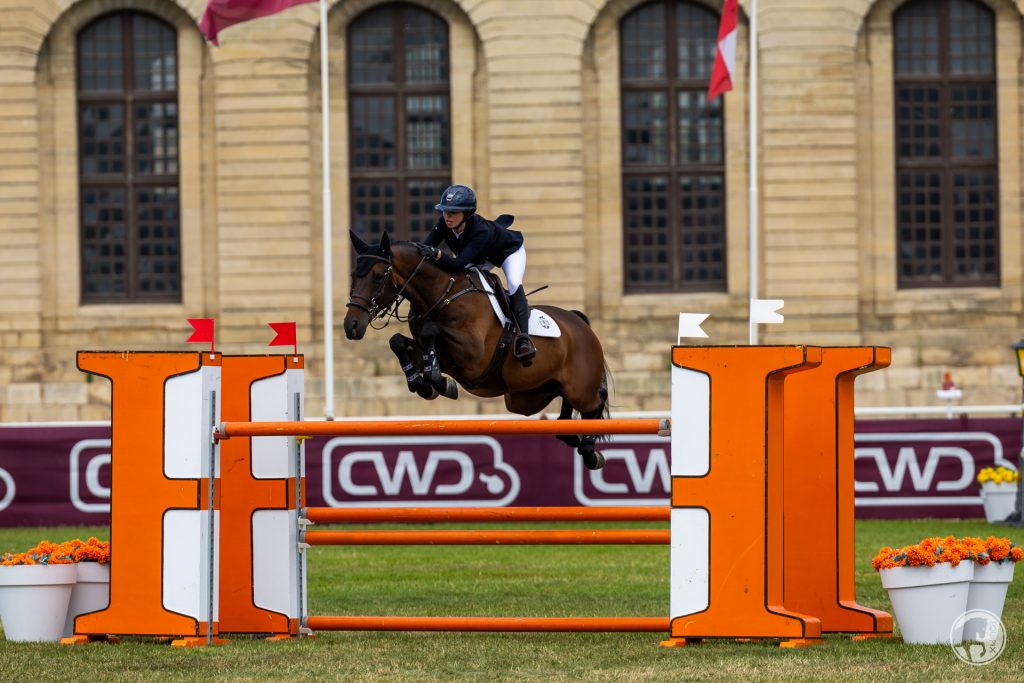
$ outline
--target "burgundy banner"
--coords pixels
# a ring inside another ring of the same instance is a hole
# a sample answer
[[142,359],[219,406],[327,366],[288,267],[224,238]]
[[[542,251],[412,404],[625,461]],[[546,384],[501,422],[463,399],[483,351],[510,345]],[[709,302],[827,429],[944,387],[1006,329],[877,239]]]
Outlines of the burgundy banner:
[[[574,451],[551,437],[446,436],[385,438],[359,437],[314,438],[306,441],[307,501],[310,506],[459,506],[668,505],[670,481],[668,440],[653,436],[620,437],[599,445],[608,462],[603,471],[585,471]],[[983,467],[1001,464],[1016,468],[1021,442],[1021,420],[1013,418],[973,419],[857,421],[855,439],[856,512],[862,518],[983,517],[975,475]],[[110,468],[110,429],[105,426],[0,426],[0,526],[87,524],[109,524]]]

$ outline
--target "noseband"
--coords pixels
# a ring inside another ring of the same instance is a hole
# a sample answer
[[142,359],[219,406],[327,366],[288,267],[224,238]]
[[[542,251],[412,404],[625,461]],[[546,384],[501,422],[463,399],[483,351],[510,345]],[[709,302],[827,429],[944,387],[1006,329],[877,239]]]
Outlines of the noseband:
[[388,265],[385,275],[377,289],[368,298],[351,290],[347,307],[354,307],[365,311],[371,319],[384,317],[389,311],[396,310],[402,300],[401,291],[399,291],[392,306],[385,308],[380,305],[379,300],[388,284],[394,285],[392,278],[393,266],[390,255],[386,258],[372,254],[361,254],[356,256],[357,261],[361,259],[368,259],[382,262]]

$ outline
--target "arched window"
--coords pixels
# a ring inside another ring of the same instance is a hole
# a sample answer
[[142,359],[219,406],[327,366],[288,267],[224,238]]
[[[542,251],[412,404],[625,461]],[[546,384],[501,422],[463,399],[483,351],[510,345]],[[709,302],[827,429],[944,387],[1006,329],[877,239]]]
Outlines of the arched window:
[[622,127],[624,286],[627,292],[689,292],[726,290],[725,199],[722,98],[707,103],[706,94],[715,52],[719,17],[699,5],[673,0],[646,3],[623,18],[620,27]]
[[971,0],[916,0],[902,7],[893,17],[897,204],[898,284],[900,288],[1000,285],[999,255],[998,168],[994,16],[988,8]]
[[[348,78],[351,222],[354,231],[366,240],[375,240],[384,230],[401,239],[423,238],[436,221],[435,204],[450,181],[451,153],[448,26],[442,19],[424,9],[405,3],[392,3],[373,8],[351,23],[348,32]],[[472,144],[471,139],[461,138],[457,144]]]
[[154,16],[135,12],[117,12],[93,21],[78,34],[76,59],[79,156],[81,275],[81,303],[123,302],[128,303],[179,302],[182,296],[179,198],[177,40],[175,28]]

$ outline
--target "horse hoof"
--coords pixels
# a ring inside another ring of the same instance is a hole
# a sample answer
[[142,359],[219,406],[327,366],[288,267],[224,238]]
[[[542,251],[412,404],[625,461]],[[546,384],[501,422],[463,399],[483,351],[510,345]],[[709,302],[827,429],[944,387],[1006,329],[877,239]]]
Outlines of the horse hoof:
[[433,400],[437,398],[439,394],[432,386],[424,385],[417,388],[416,393],[422,398],[426,400]]
[[603,468],[606,462],[604,456],[599,452],[592,449],[578,451],[583,458],[585,467],[590,470],[597,470]]
[[457,383],[451,378],[446,378],[446,384],[444,390],[441,394],[445,397],[453,400],[458,398],[459,393]]

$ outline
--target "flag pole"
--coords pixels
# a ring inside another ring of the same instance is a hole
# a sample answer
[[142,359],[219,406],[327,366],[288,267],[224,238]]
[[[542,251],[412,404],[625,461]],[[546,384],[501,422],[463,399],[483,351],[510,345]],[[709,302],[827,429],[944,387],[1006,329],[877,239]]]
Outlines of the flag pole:
[[326,420],[334,420],[334,403],[333,282],[332,233],[332,207],[331,192],[329,95],[327,31],[327,0],[320,0],[320,57],[322,109],[322,229],[323,273],[323,321],[324,405],[324,416]]
[[759,266],[758,251],[758,224],[759,214],[758,181],[758,58],[757,42],[758,24],[757,0],[751,0],[748,45],[750,63],[749,104],[749,140],[750,148],[748,156],[749,170],[748,218],[749,232],[749,296],[750,300],[749,313],[749,345],[758,344],[758,330],[754,314],[754,302],[758,297]]

